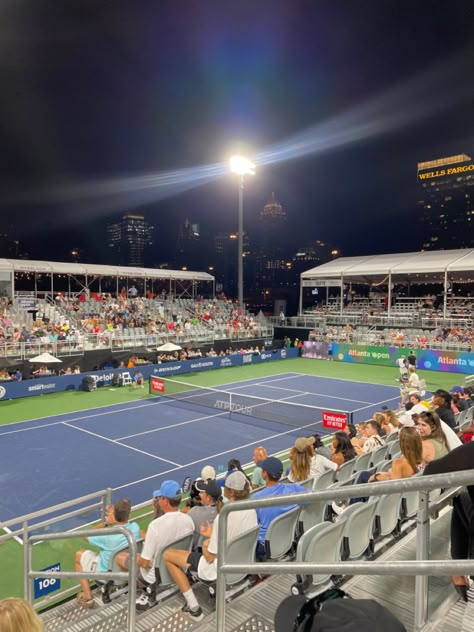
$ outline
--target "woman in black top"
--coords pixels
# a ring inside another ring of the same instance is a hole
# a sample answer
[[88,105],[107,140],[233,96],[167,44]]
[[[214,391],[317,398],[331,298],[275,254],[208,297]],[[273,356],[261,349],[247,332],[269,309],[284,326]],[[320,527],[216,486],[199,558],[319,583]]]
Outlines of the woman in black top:
[[[454,500],[451,522],[451,554],[453,559],[474,559],[474,485],[468,487],[457,496]],[[445,456],[429,463],[424,470],[424,475],[447,473],[474,469],[474,442],[472,441],[456,448]],[[466,603],[468,600],[467,594],[469,583],[468,579],[462,576],[453,576],[453,583],[456,590]]]

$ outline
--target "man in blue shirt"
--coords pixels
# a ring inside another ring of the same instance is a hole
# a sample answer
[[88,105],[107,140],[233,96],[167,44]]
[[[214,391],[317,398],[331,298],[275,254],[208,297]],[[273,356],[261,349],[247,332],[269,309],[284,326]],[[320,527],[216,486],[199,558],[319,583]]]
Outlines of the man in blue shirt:
[[[262,470],[262,476],[265,482],[265,488],[253,494],[251,499],[265,498],[284,495],[306,491],[304,487],[295,483],[289,483],[285,484],[280,482],[283,470],[283,464],[277,457],[269,457],[264,460],[256,463]],[[273,519],[282,514],[293,509],[297,505],[286,505],[284,506],[269,507],[257,509],[257,518],[260,529],[257,547],[257,558],[262,559],[265,553],[265,537],[268,528]]]
[[[125,548],[128,544],[127,539],[121,534],[105,535],[86,538],[84,539],[100,549],[100,553],[82,549],[76,552],[75,559],[75,570],[79,572],[107,572],[109,563],[114,553],[119,550]],[[127,499],[121,499],[114,505],[109,506],[107,512],[106,523],[98,525],[96,528],[103,528],[107,526],[117,525],[124,526],[130,531],[137,541],[140,537],[140,530],[138,524],[134,522],[129,522],[129,517],[131,509],[131,502]],[[94,608],[94,603],[90,586],[90,581],[87,579],[79,579],[83,592],[78,594],[77,599],[80,604],[87,608]]]

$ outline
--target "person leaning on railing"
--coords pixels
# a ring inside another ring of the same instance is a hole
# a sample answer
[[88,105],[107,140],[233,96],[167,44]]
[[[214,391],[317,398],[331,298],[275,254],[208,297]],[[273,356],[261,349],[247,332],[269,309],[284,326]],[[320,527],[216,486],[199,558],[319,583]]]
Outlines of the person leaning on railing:
[[[454,500],[451,518],[451,555],[454,560],[474,559],[474,486],[467,486]],[[472,441],[453,450],[447,455],[428,464],[424,471],[424,475],[441,474],[474,469],[474,442]],[[452,580],[456,590],[464,601],[468,601],[469,578],[462,576],[453,576]]]

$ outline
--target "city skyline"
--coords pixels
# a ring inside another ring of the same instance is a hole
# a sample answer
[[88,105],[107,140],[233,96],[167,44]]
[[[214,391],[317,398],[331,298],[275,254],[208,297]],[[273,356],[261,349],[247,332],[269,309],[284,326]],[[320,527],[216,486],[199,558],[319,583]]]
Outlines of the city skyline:
[[9,38],[4,38],[0,67],[4,95],[0,109],[4,142],[0,165],[2,233],[21,242],[31,257],[52,259],[75,248],[91,261],[104,260],[105,227],[128,212],[143,215],[156,230],[156,264],[173,258],[179,224],[188,218],[205,234],[229,232],[237,228],[237,185],[232,175],[221,175],[196,188],[189,180],[201,178],[205,165],[222,164],[236,148],[256,157],[257,171],[245,190],[244,229],[252,236],[258,229],[260,212],[273,192],[292,218],[284,234],[296,252],[310,240],[330,242],[347,254],[406,251],[421,248],[420,225],[413,222],[418,198],[416,163],[462,153],[473,155],[474,88],[468,78],[474,73],[473,32],[470,1],[454,0],[449,11],[439,2],[388,2],[376,6],[348,4],[344,11],[324,1],[307,4],[280,2],[242,3],[237,7],[214,2],[186,8],[186,21],[175,2],[137,3],[118,0],[113,5],[85,0],[62,7],[46,0],[40,12],[34,1],[5,7],[1,18]]

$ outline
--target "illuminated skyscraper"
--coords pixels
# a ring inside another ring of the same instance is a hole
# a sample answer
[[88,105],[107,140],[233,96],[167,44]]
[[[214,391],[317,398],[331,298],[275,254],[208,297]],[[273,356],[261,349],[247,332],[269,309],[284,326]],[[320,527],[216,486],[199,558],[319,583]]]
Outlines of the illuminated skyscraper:
[[107,242],[111,253],[113,262],[119,265],[140,267],[144,266],[146,251],[152,244],[152,234],[153,228],[145,219],[142,215],[127,214],[118,222],[109,224],[107,228]]
[[417,204],[420,213],[419,217],[422,225],[422,248],[427,249],[448,249],[474,247],[474,162],[466,153],[430,161],[418,163],[417,170],[417,178],[420,192]]

